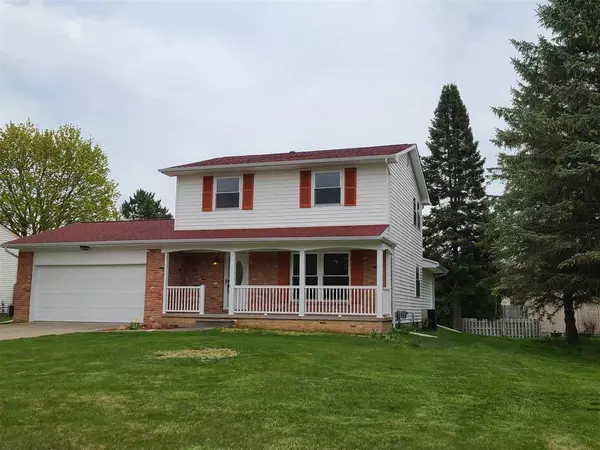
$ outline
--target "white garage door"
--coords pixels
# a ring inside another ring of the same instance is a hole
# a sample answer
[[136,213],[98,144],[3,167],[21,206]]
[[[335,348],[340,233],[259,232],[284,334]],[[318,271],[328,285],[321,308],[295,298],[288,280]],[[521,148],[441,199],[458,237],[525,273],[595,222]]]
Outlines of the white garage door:
[[89,266],[36,266],[34,270],[32,316],[31,320],[40,321],[123,322],[129,322],[136,318],[142,321],[144,308],[145,265],[91,265]]

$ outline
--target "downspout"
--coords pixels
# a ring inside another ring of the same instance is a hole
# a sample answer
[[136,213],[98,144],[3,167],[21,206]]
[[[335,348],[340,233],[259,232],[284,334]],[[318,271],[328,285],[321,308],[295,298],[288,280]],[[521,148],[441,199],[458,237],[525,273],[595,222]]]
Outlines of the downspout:
[[11,252],[8,248],[4,248],[5,252],[14,257],[18,259],[18,255]]
[[[390,278],[389,283],[391,307],[392,323],[393,328],[395,329],[397,324],[396,323],[395,305],[394,298],[395,283],[394,282],[394,257],[396,249],[396,246],[394,245],[391,250],[390,267]],[[390,168],[387,156],[384,160],[386,169],[386,183],[388,191],[387,213],[387,221],[390,227],[392,226],[390,219],[391,199],[392,192],[391,191],[390,176],[391,178]]]

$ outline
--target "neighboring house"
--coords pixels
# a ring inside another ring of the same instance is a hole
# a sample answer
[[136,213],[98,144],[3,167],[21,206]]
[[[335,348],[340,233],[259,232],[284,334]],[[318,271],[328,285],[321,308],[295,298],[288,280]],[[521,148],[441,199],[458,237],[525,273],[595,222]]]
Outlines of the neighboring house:
[[393,145],[376,147],[224,157],[162,169],[163,174],[176,178],[176,204],[174,220],[79,223],[7,243],[5,247],[21,250],[14,320],[57,320],[118,322],[142,319],[147,323],[193,325],[201,316],[204,320],[235,319],[238,326],[330,330],[362,332],[389,329],[396,316],[393,311],[405,311],[406,320],[420,319],[422,309],[434,307],[434,275],[445,271],[436,263],[422,258],[422,206],[430,203],[416,145]]
[[[584,305],[575,310],[575,315],[576,325],[579,332],[586,332],[592,334],[600,334],[600,305]],[[542,334],[561,333],[562,335],[565,331],[564,311],[561,307],[554,315],[544,314],[533,314],[530,316],[537,318],[540,322],[540,330]],[[549,309],[548,314],[554,312]]]
[[[0,314],[9,307],[8,306],[13,304],[13,293],[16,280],[17,264],[18,251],[12,251],[8,252],[1,248],[0,253]],[[4,242],[16,239],[19,237],[0,224],[0,242]]]

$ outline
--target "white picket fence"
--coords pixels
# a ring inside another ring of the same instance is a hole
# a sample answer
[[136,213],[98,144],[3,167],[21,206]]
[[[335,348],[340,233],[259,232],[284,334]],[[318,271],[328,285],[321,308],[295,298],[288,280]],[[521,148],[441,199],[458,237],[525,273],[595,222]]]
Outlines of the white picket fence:
[[517,318],[508,318],[493,320],[467,318],[463,318],[463,328],[464,332],[478,335],[517,338],[540,338],[540,324],[537,319]]

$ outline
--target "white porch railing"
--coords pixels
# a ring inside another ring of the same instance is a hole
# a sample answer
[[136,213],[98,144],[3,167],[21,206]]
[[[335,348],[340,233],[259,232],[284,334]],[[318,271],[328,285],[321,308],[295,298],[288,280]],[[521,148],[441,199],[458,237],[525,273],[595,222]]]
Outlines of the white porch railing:
[[366,286],[359,286],[355,287],[349,286],[339,286],[333,287],[321,286],[306,287],[306,314],[335,315],[375,315],[376,311],[376,287]]
[[202,284],[202,286],[168,286],[165,291],[165,300],[164,311],[168,313],[193,313],[204,314],[205,288]]
[[288,286],[257,286],[239,285],[235,286],[234,301],[234,309],[235,313],[279,314],[298,314],[299,310],[297,301],[299,288]]
[[[305,314],[322,315],[376,315],[376,287],[370,286],[366,287],[338,286],[334,287],[318,286],[305,287]],[[277,314],[300,314],[300,288],[295,286],[251,286],[239,285],[234,287],[234,313]]]

